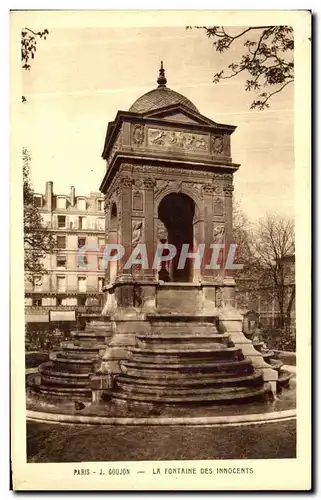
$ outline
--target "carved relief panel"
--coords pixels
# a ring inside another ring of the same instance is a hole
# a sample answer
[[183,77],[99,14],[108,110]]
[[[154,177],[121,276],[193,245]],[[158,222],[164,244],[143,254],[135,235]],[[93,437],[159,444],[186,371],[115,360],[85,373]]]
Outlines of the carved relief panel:
[[145,133],[144,130],[144,125],[140,124],[132,124],[131,127],[131,143],[133,147],[139,147],[143,146],[144,142]]
[[149,128],[147,137],[148,145],[150,146],[157,147],[178,148],[188,150],[193,150],[196,152],[207,152],[209,148],[208,144],[208,140],[209,136],[207,134],[193,133],[182,131],[178,131],[162,129]]
[[133,211],[143,211],[143,192],[141,191],[133,191],[133,201],[132,205],[133,207]]
[[214,216],[223,217],[224,215],[224,199],[221,197],[214,197],[213,210],[213,214]]
[[219,134],[215,135],[211,135],[211,151],[214,156],[230,156],[230,138],[227,134],[221,135],[223,134]]

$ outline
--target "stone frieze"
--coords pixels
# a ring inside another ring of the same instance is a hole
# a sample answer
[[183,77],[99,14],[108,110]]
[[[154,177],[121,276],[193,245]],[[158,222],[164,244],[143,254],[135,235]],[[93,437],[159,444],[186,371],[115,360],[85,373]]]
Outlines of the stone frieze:
[[208,151],[208,136],[204,134],[192,133],[181,131],[176,131],[163,129],[149,128],[148,131],[148,146],[155,146],[168,147],[179,148],[187,150],[204,151]]

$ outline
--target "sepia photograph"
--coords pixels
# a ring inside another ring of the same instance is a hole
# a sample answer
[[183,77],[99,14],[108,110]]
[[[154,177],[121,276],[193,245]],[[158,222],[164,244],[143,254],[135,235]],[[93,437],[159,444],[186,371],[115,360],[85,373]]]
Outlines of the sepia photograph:
[[[297,120],[309,125],[309,88],[301,105],[307,111],[300,115],[296,91],[309,83],[310,11],[244,11],[208,13],[174,12],[42,11],[11,11],[12,102],[14,203],[22,207],[13,213],[12,234],[22,251],[14,273],[12,312],[20,320],[12,332],[12,351],[13,427],[17,433],[11,449],[18,451],[18,436],[23,457],[12,461],[17,489],[60,489],[59,477],[73,489],[128,489],[169,489],[232,489],[309,489],[309,358],[310,354],[309,289],[306,255],[302,262],[302,246],[309,247],[309,139],[304,152],[298,141]],[[300,405],[307,413],[302,415],[307,449],[301,483],[295,472],[303,457],[297,434]],[[288,471],[288,482],[267,473],[264,486],[259,477],[268,465]],[[38,464],[55,466],[50,477]],[[297,76],[297,63],[301,65],[303,84]]]

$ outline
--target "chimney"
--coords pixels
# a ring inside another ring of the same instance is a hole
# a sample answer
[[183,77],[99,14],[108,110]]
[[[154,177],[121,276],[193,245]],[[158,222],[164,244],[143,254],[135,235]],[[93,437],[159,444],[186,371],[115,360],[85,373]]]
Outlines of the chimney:
[[53,183],[52,181],[48,181],[46,182],[45,201],[47,210],[50,212],[52,211],[52,207],[53,191]]
[[71,196],[70,194],[71,200],[71,205],[72,207],[75,206],[75,187],[73,186],[71,186]]

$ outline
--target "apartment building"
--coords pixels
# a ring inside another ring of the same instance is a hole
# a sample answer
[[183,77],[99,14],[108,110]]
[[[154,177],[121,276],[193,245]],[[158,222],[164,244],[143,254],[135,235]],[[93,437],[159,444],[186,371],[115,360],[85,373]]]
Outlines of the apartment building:
[[101,307],[103,300],[103,287],[105,271],[102,257],[103,247],[105,243],[105,229],[104,198],[100,192],[92,192],[87,196],[76,195],[75,189],[73,185],[69,194],[55,194],[53,183],[49,180],[46,184],[45,194],[34,193],[34,202],[41,212],[44,222],[54,234],[56,238],[58,250],[55,254],[46,256],[44,264],[49,273],[42,276],[34,276],[33,281],[25,280],[25,301],[27,322],[51,321],[55,317],[62,317],[62,313],[71,312],[70,319],[74,316],[73,312],[92,306]]

